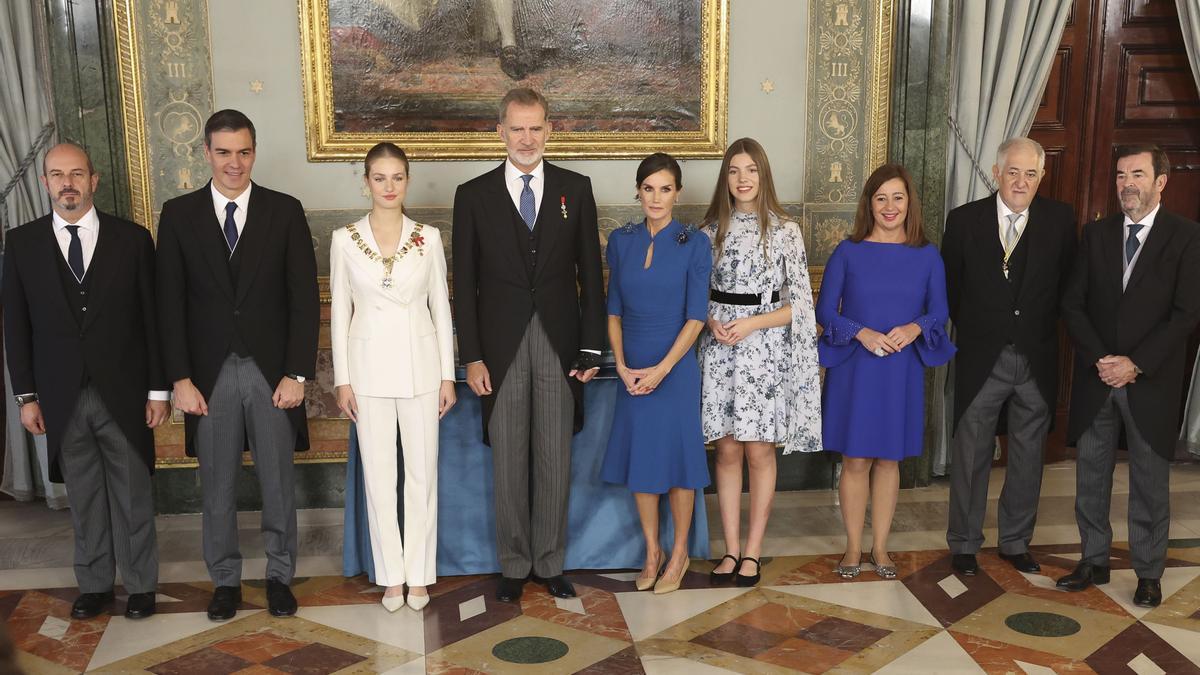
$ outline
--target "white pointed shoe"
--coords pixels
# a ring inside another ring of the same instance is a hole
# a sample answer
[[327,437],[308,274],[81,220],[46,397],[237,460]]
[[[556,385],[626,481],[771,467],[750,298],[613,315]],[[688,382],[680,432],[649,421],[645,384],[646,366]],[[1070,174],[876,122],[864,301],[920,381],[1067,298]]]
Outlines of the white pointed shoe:
[[383,605],[387,611],[394,613],[403,606],[404,606],[405,602],[404,596],[402,595],[384,596],[382,600]]
[[419,611],[423,609],[430,601],[430,597],[428,594],[424,595],[414,595],[410,593],[407,597],[407,605],[414,610]]

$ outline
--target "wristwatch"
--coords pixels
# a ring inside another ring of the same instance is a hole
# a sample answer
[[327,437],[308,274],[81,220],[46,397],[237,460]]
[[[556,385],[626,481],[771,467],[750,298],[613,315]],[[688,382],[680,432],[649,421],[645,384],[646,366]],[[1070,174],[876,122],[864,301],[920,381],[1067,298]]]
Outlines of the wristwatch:
[[18,407],[22,407],[30,403],[37,402],[39,399],[36,393],[15,395],[15,399]]
[[285,377],[292,379],[299,383],[303,383],[306,382],[306,378],[301,375],[293,374],[287,373],[289,374],[285,374]]

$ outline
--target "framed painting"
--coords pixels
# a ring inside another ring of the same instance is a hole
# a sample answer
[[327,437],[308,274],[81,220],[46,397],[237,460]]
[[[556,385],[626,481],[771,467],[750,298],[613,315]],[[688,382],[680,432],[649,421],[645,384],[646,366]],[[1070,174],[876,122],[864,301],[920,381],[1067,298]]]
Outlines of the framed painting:
[[412,159],[482,159],[502,157],[504,149],[495,132],[500,98],[512,87],[527,86],[541,91],[550,102],[554,131],[546,151],[552,157],[569,159],[641,157],[658,150],[689,158],[721,157],[726,138],[729,25],[729,0],[309,0],[298,0],[308,159],[316,161],[356,160],[378,141],[390,140],[404,147]]

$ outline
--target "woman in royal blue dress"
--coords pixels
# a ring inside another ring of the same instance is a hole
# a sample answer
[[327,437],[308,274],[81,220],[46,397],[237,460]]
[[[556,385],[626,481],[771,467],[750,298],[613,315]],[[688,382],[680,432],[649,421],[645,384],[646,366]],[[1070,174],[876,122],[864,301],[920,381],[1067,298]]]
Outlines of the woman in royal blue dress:
[[[672,218],[672,210],[682,185],[680,165],[669,154],[656,153],[641,161],[636,174],[637,191],[645,217],[641,224],[629,224],[612,232],[607,243],[609,338],[622,386],[619,390],[601,478],[607,482],[627,485],[634,494],[646,543],[646,563],[635,584],[640,591],[653,587],[658,594],[676,591],[689,564],[688,537],[696,491],[710,484],[700,420],[700,374],[693,346],[706,321],[711,256],[708,236]],[[661,495],[668,494],[674,525],[673,549],[664,569],[658,530],[658,504]]]
[[922,453],[924,428],[924,369],[947,363],[955,350],[945,331],[948,314],[943,263],[937,250],[924,236],[919,202],[909,173],[900,165],[884,165],[870,175],[860,197],[852,236],[837,246],[826,265],[816,309],[817,320],[824,329],[818,347],[821,365],[827,367],[823,395],[823,435],[825,449],[843,455],[839,493],[847,540],[846,551],[835,571],[845,579],[859,574],[862,552],[862,536],[868,499],[871,503],[873,544],[870,556],[877,575],[888,580],[896,577],[896,568],[888,553],[887,540],[899,490],[899,461]]

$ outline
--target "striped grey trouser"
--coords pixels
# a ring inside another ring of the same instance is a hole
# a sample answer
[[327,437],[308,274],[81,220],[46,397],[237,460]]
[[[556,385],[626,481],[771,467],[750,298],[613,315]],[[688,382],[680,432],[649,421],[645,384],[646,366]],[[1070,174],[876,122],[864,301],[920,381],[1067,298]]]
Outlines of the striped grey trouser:
[[158,579],[158,565],[154,506],[150,472],[139,453],[115,422],[94,386],[89,385],[81,390],[77,403],[64,431],[59,462],[67,489],[75,534],[75,572],[81,593],[107,592],[113,588],[115,568],[119,566],[125,590],[130,593],[155,592]]
[[1128,446],[1130,490],[1128,508],[1129,546],[1133,568],[1140,579],[1160,579],[1164,570],[1170,521],[1169,506],[1169,461],[1153,450],[1136,427],[1128,403],[1127,388],[1113,389],[1088,429],[1078,441],[1077,480],[1075,511],[1081,539],[1081,562],[1108,567],[1112,535],[1110,508],[1113,472],[1120,429],[1124,427]]
[[524,578],[532,571],[536,576],[549,577],[561,574],[564,564],[574,400],[559,358],[535,313],[501,384],[488,428],[493,454],[497,544],[502,575],[511,578]]
[[241,469],[243,452],[248,441],[254,463],[262,497],[261,527],[267,559],[266,578],[290,584],[295,572],[297,545],[297,524],[294,500],[294,454],[296,433],[284,410],[274,407],[272,399],[276,385],[268,383],[253,359],[230,354],[223,364],[207,404],[209,412],[197,424],[196,450],[203,493],[203,555],[213,583],[218,586],[239,586],[243,564],[238,541],[236,482]]

